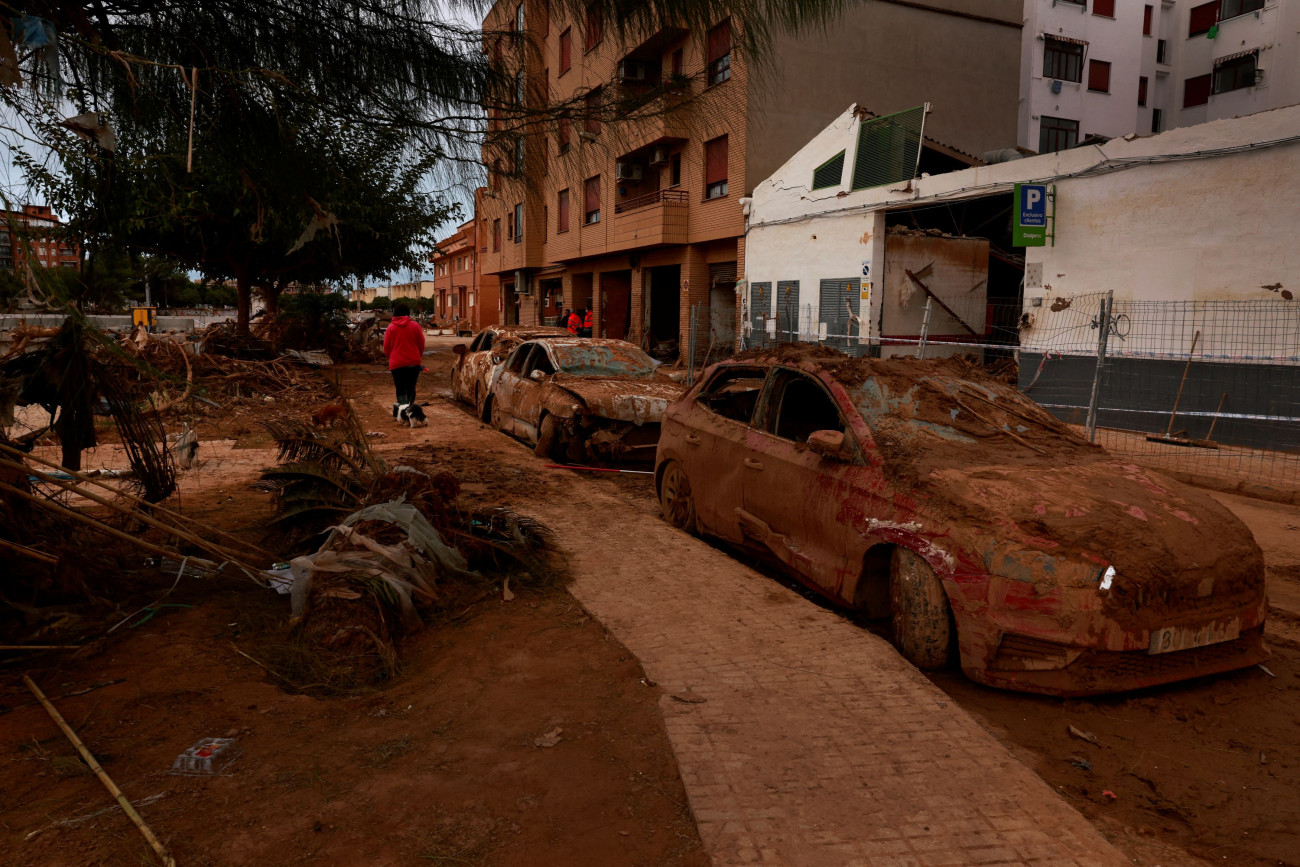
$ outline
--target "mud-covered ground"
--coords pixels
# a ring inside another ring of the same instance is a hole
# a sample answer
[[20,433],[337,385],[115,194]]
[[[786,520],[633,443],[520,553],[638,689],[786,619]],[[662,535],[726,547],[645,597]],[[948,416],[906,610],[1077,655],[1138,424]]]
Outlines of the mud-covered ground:
[[[1300,865],[1300,727],[1300,509],[1235,496],[1214,495],[1249,525],[1265,551],[1272,605],[1268,633],[1274,656],[1265,667],[1146,691],[1096,699],[1061,700],[988,689],[965,680],[958,672],[938,672],[933,680],[1140,864],[1211,863],[1242,865]],[[621,477],[617,482],[627,500],[645,511],[657,511],[653,488],[645,477]],[[529,479],[503,475],[493,484],[529,486]],[[1095,743],[1070,735],[1070,726],[1095,736]],[[1183,859],[1170,860],[1170,849],[1187,853]],[[461,453],[456,459],[473,462],[473,453]],[[611,484],[614,480],[593,478],[592,483]],[[484,437],[501,436],[484,428]]]
[[[479,604],[402,645],[402,674],[388,688],[364,696],[324,700],[284,694],[249,659],[282,629],[284,600],[252,587],[228,593],[183,586],[173,601],[195,607],[167,609],[102,651],[82,657],[1,658],[0,735],[0,862],[20,864],[150,864],[143,842],[120,813],[92,815],[109,804],[100,784],[78,767],[67,744],[17,680],[27,670],[55,696],[116,679],[122,681],[58,703],[132,799],[151,800],[143,811],[186,863],[699,864],[705,861],[655,702],[635,660],[562,591]],[[1113,698],[1061,701],[985,689],[948,672],[935,681],[1140,864],[1300,865],[1300,595],[1300,510],[1235,497],[1220,498],[1254,530],[1268,558],[1271,597],[1269,674],[1258,669]],[[269,496],[250,487],[273,453],[254,406],[201,420],[207,466],[182,478],[185,511],[255,539],[270,514]],[[465,498],[489,502],[531,498],[546,486],[531,473],[485,458],[472,441],[438,442],[435,428],[403,429],[382,411],[392,384],[382,368],[349,367],[342,382],[377,450],[394,460],[411,450],[444,463],[462,478]],[[207,780],[166,775],[178,746],[211,735],[238,737],[246,749],[225,777]],[[433,339],[419,393],[427,400],[445,402],[453,340]],[[643,515],[658,512],[648,477],[600,475],[586,481],[616,492]],[[474,436],[498,444],[502,435],[483,426]],[[275,407],[276,413],[309,413],[313,407]],[[1096,744],[1070,735],[1069,726],[1095,736]],[[1175,860],[1164,843],[1189,854]]]

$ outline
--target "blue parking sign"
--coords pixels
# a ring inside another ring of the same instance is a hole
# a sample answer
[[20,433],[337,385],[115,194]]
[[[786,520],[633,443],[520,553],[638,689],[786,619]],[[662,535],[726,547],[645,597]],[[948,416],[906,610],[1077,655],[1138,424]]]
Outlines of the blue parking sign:
[[1013,229],[1013,245],[1018,246],[1044,246],[1046,241],[1048,191],[1046,185],[1036,184],[1015,184],[1014,195],[1016,206],[1016,217]]

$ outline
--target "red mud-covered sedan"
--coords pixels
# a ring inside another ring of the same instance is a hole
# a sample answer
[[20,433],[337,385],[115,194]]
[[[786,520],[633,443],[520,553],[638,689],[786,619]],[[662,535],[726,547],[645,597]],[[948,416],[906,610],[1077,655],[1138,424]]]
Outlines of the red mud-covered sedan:
[[850,359],[831,349],[788,347],[772,355],[755,354],[716,365],[666,413],[656,459],[656,485],[668,522],[759,553],[830,599],[873,618],[890,618],[895,646],[919,668],[936,668],[956,657],[968,677],[1002,688],[1062,695],[1082,695],[1127,690],[1245,667],[1268,658],[1262,636],[1266,610],[1263,554],[1246,527],[1212,497],[1116,458],[1081,438],[1010,386],[945,361]]

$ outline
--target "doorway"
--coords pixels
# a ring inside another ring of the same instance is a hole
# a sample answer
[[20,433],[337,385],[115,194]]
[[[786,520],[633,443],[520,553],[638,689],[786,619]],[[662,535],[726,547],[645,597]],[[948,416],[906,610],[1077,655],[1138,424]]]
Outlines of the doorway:
[[648,340],[651,355],[660,358],[676,358],[678,354],[678,343],[680,332],[680,301],[681,265],[668,265],[649,268],[649,315]]
[[627,339],[631,313],[631,270],[626,270],[600,273],[601,307],[601,337],[623,340]]

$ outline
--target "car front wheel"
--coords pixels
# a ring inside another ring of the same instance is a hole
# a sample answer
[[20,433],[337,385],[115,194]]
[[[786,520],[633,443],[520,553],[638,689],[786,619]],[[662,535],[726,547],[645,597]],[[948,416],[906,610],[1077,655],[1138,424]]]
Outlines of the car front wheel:
[[898,546],[892,554],[890,579],[893,638],[895,646],[905,658],[919,669],[930,670],[941,668],[949,661],[952,640],[951,609],[940,579],[924,559],[912,551]]
[[669,461],[664,471],[660,487],[660,500],[662,512],[669,524],[678,529],[688,532],[696,532],[696,516],[689,479],[681,465],[675,461]]

